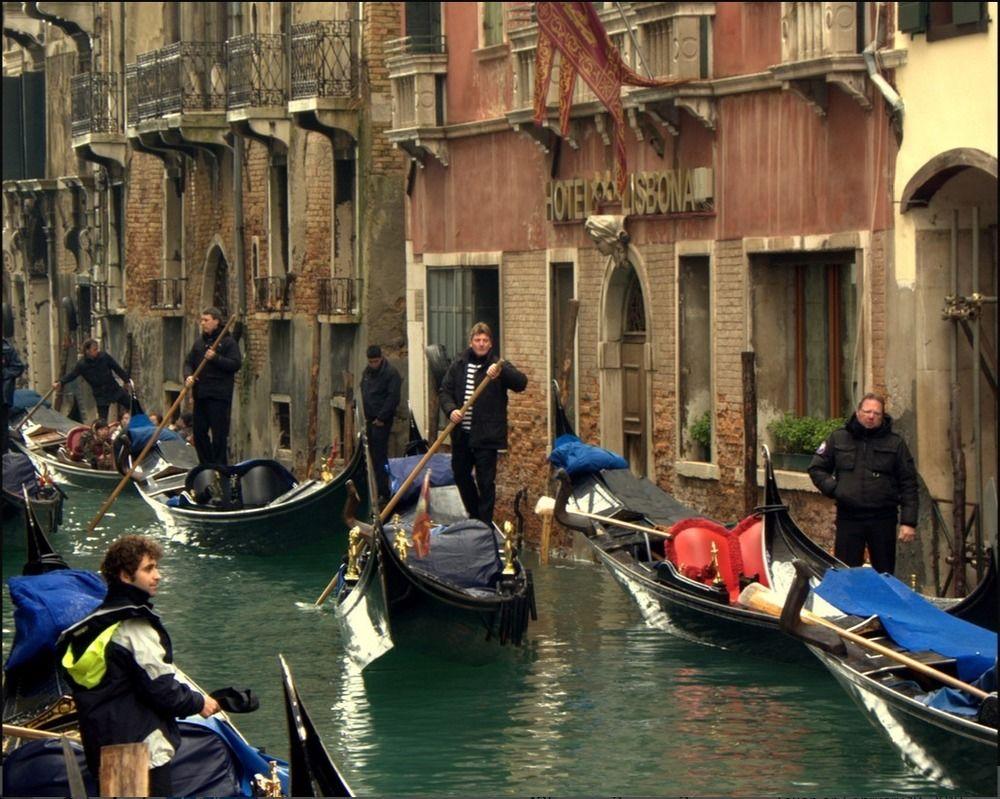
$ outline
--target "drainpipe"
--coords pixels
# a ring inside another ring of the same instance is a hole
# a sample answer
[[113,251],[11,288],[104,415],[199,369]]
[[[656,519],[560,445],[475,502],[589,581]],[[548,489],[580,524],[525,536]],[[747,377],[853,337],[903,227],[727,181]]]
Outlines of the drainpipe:
[[976,565],[977,575],[981,576],[983,572],[981,541],[983,526],[983,488],[981,390],[981,305],[976,301],[979,297],[979,249],[980,209],[978,204],[972,207],[972,295],[975,313],[972,321],[973,327],[973,415],[975,495],[976,501]]
[[[233,185],[235,238],[233,251],[236,268],[238,303],[237,313],[242,317],[246,308],[246,291],[244,255],[244,241],[245,227],[243,201],[243,166],[244,144],[243,137],[234,132],[233,161]],[[237,2],[229,2],[229,13],[228,36],[236,36],[241,26],[241,4]]]
[[878,3],[876,13],[876,31],[873,39],[863,51],[863,55],[869,78],[880,91],[891,108],[892,116],[900,131],[902,127],[904,104],[900,96],[882,76],[879,72],[875,57],[878,43],[882,38],[882,13],[889,10],[884,8],[887,3]]
[[[950,447],[953,469],[953,549],[951,561],[954,577],[954,596],[962,598],[965,594],[965,486],[966,480],[965,457],[962,445],[960,391],[958,365],[958,321],[954,320],[951,325],[950,338]],[[950,246],[950,297],[958,298],[958,259],[959,211],[956,207],[952,212]]]

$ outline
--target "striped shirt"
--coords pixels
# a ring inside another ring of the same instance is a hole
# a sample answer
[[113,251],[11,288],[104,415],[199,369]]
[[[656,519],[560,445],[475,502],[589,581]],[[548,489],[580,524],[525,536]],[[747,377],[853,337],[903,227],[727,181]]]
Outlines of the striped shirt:
[[[467,365],[467,367],[463,405],[467,402],[474,392],[475,388],[475,378],[476,374],[482,365],[471,361]],[[462,428],[467,432],[471,431],[472,415],[473,408],[469,408],[464,415],[461,424]]]

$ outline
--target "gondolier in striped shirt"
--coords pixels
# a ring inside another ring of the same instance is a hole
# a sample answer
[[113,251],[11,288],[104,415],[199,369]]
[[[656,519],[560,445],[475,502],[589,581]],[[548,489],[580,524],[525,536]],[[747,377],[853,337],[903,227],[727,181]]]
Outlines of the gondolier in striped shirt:
[[[442,382],[439,397],[440,407],[456,425],[452,433],[452,467],[456,483],[468,515],[488,524],[492,523],[496,494],[495,483],[498,450],[507,448],[507,391],[523,392],[527,385],[527,377],[509,362],[498,363],[499,357],[493,346],[492,331],[486,323],[478,322],[470,329],[469,346],[451,365]],[[474,406],[463,416],[459,410],[488,374],[492,381],[478,398]]]

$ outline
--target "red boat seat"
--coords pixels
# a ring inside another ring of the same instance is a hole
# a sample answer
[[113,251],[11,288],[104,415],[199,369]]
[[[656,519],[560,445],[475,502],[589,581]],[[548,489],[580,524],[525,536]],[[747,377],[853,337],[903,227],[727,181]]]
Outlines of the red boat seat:
[[740,576],[743,567],[740,548],[724,527],[708,520],[692,519],[677,524],[672,530],[679,528],[668,548],[668,555],[678,570],[686,577],[711,586],[717,577],[712,565],[712,543],[716,545],[719,577],[723,580],[731,602],[735,602],[740,593]]
[[760,517],[752,516],[742,521],[732,532],[739,542],[743,567],[742,575],[748,578],[755,578],[763,586],[770,587],[768,580],[762,549],[763,521]]
[[71,429],[66,435],[65,448],[71,459],[75,461],[82,461],[83,457],[82,444],[82,437],[90,428],[86,426],[78,426]]

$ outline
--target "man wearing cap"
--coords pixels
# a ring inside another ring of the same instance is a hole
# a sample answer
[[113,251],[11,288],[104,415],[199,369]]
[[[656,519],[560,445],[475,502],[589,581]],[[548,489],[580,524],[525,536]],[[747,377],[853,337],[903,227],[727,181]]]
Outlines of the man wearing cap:
[[390,497],[390,486],[388,468],[388,443],[394,417],[400,401],[401,378],[397,370],[385,360],[379,345],[370,345],[366,352],[368,365],[363,373],[361,385],[367,436],[375,476],[379,507],[385,506]]

